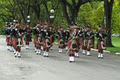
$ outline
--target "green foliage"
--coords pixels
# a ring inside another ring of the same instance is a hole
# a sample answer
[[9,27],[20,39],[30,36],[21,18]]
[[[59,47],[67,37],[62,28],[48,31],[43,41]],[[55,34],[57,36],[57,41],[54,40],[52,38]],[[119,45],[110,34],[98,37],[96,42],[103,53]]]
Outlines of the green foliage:
[[120,52],[120,37],[112,37],[112,42],[115,47],[108,47],[107,50],[113,52],[113,53],[118,52]]
[[[113,52],[113,53],[120,52],[120,37],[112,37],[112,43],[114,47],[107,47],[106,51],[107,50]],[[97,39],[95,37],[95,46],[94,44],[96,50],[97,46]]]
[[[44,21],[49,20],[50,11],[52,8],[55,9],[55,13],[54,14],[55,16],[53,24],[56,28],[59,24],[60,25],[66,28],[67,28],[68,25],[62,9],[62,4],[61,6],[60,0],[0,0],[0,30],[1,30],[5,29],[2,27],[5,26],[5,22],[8,21],[10,21],[10,18],[15,18],[17,16],[21,22],[24,22],[23,17],[21,13],[21,12],[20,8],[24,10],[23,8],[29,5],[30,5],[30,9],[29,13],[31,17],[31,27],[35,26],[36,23],[38,19],[37,18],[36,13],[38,12],[35,13],[34,9],[38,6],[41,9],[37,9],[40,10],[40,19],[44,24]],[[92,27],[97,28],[99,23],[100,24],[103,26],[104,26],[104,3],[96,0],[97,1],[92,0],[92,2],[90,3],[83,4],[80,8],[77,19],[77,22],[80,27],[84,27],[88,24]],[[119,0],[115,0],[113,8],[112,23],[112,32],[115,33],[120,33],[120,2]],[[45,8],[44,4],[46,4],[48,9],[48,14],[46,9],[47,8]],[[71,4],[72,4],[72,0],[66,0]],[[24,17],[26,18],[28,14],[26,13],[24,13]],[[80,0],[76,0],[77,3]],[[27,9],[29,8],[24,8]],[[18,1],[19,3],[17,3]],[[17,5],[19,4],[19,6]]]
[[115,33],[119,33],[120,35],[120,2],[117,2],[117,0],[114,4],[113,9],[112,22],[112,32]]
[[90,25],[92,25],[90,26],[95,28],[99,25],[97,24],[102,24],[103,26],[104,17],[104,13],[103,2],[94,2],[90,3],[86,3],[86,4],[81,6],[80,11],[78,17],[78,23],[80,23],[80,26],[83,27],[88,24]]

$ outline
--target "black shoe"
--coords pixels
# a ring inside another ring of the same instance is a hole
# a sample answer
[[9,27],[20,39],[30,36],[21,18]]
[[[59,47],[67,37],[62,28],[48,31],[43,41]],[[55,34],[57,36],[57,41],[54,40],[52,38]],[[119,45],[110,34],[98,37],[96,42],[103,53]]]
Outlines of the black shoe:
[[18,56],[18,58],[21,58],[21,56]]

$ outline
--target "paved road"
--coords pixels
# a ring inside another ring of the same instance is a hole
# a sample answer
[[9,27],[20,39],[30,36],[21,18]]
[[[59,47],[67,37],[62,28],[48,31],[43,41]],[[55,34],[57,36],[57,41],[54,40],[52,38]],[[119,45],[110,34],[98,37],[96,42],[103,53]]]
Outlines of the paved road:
[[50,57],[46,58],[41,55],[37,55],[34,53],[34,49],[33,44],[30,45],[30,49],[29,50],[25,50],[23,46],[22,51],[22,58],[16,58],[12,55],[14,54],[6,50],[5,38],[0,38],[0,80],[120,80],[120,56],[115,55],[111,54],[105,53],[105,58],[103,59],[97,59],[97,53],[93,51],[92,52],[92,56],[87,56],[80,54],[80,58],[75,59],[76,62],[74,63],[69,63],[68,61],[68,57],[65,51],[63,52],[65,53],[58,53],[58,49],[56,45],[55,45],[53,50],[51,51],[50,52]]

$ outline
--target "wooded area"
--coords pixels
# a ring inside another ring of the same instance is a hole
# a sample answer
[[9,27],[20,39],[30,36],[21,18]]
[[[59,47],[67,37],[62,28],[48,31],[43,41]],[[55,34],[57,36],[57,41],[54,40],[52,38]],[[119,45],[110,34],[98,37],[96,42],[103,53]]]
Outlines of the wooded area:
[[[44,23],[46,21],[53,24],[56,28],[59,25],[63,26],[65,28],[73,22],[75,24],[77,23],[79,27],[84,27],[89,24],[92,27],[96,29],[98,28],[98,24],[101,24],[104,28],[106,32],[108,35],[107,42],[107,46],[112,46],[111,39],[111,34],[114,33],[120,34],[120,0],[0,0],[0,31],[4,30],[5,22],[9,22],[12,21],[17,18],[20,22],[25,23],[27,23],[27,16],[31,16],[30,17],[31,24],[30,22],[31,27],[34,27],[37,21],[39,20]],[[49,12],[52,8],[54,11],[54,13]],[[51,15],[54,15],[54,18],[50,18]]]

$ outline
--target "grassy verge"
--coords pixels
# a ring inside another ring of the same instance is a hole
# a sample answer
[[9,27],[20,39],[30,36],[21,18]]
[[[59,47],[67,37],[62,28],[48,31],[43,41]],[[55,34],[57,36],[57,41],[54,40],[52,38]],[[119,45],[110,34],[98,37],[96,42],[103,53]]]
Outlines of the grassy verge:
[[114,47],[108,47],[107,50],[113,52],[113,53],[118,52],[120,52],[120,37],[112,37],[112,45],[113,43]]
[[[105,50],[111,51],[113,53],[120,52],[120,37],[112,37],[112,45],[113,43],[114,47],[107,47],[107,49]],[[95,37],[95,48],[98,46],[96,45],[97,43],[97,39]]]

